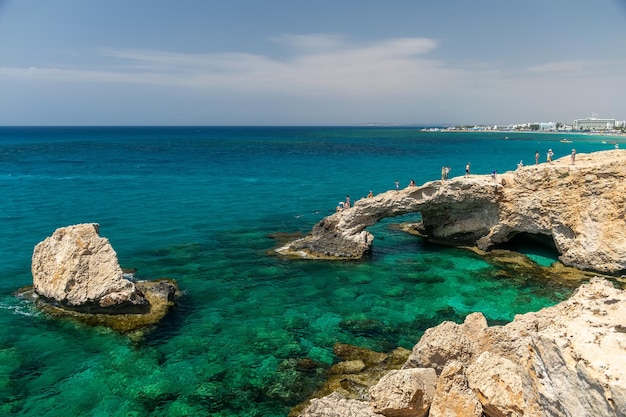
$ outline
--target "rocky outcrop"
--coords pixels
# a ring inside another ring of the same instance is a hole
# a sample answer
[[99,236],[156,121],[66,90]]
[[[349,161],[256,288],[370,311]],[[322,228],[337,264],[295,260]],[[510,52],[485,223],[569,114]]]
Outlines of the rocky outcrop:
[[[391,370],[399,370],[410,356],[410,351],[403,348],[398,348],[389,353],[382,353],[346,344],[336,343],[333,348],[333,352],[341,361],[333,365],[329,371],[326,383],[317,391],[313,394],[312,398],[323,399],[323,401],[313,399],[305,401],[295,406],[289,413],[289,417],[305,416],[326,416],[333,415],[329,405],[337,409],[341,416],[346,416],[353,412],[358,415],[354,410],[371,411],[367,402],[360,401],[368,396],[369,389],[375,385]],[[333,405],[334,400],[341,402],[342,406],[338,408]],[[307,414],[303,413],[303,409],[307,409]]]
[[117,259],[117,255],[107,239],[99,236],[99,224],[79,224],[58,229],[49,237],[35,246],[32,259],[33,288],[38,295],[62,307],[85,312],[138,313],[145,312],[150,306],[142,293],[138,291],[134,283],[125,278]]
[[105,316],[116,316],[112,327],[124,330],[129,330],[155,322],[164,316],[178,294],[177,284],[173,280],[145,281],[136,282],[128,280],[119,264],[117,255],[107,239],[99,236],[99,225],[92,223],[75,225],[57,229],[52,235],[35,246],[32,259],[33,291],[39,304],[54,314],[60,314],[65,311],[69,314],[89,322],[100,324],[110,322]]
[[370,404],[374,412],[381,414],[387,417],[422,417],[427,416],[435,391],[437,378],[434,370],[427,368],[412,368],[388,372],[375,386],[369,389]]
[[[588,284],[582,285],[569,299],[555,306],[537,312],[516,316],[514,321],[504,326],[489,327],[481,313],[470,314],[463,324],[447,322],[428,330],[415,347],[403,367],[404,371],[427,370],[438,376],[428,416],[477,416],[497,417],[506,416],[626,416],[626,327],[623,322],[626,315],[626,291],[616,289],[607,279],[595,278]],[[409,386],[433,386],[430,377],[424,377],[418,382],[398,389],[395,376],[385,391],[382,387],[377,388],[377,399],[373,394],[374,388],[370,389],[370,396],[357,410],[357,403],[351,403],[352,416],[371,416],[372,411],[381,410],[377,404],[402,404],[396,397],[410,398],[404,392],[418,392]],[[327,408],[337,414],[313,414],[317,416],[330,415],[341,415],[340,395],[324,399]],[[413,410],[409,411],[411,401],[405,401],[404,409],[394,408],[393,415],[420,415]],[[380,398],[380,392],[389,392],[386,398]],[[381,379],[378,385],[384,384],[385,379]]]
[[469,386],[465,372],[465,367],[462,362],[452,360],[446,364],[439,377],[433,401],[428,414],[429,417],[483,417],[483,412],[482,405]]
[[380,414],[375,413],[366,402],[355,400],[346,399],[338,393],[333,393],[325,397],[318,399],[313,399],[308,407],[301,414],[302,417],[380,417]]
[[411,186],[399,191],[389,191],[372,197],[359,200],[350,208],[336,213],[321,220],[308,235],[281,246],[276,251],[281,255],[325,259],[354,259],[360,257],[371,248],[374,237],[365,229],[383,218],[419,212],[423,220],[417,229],[425,237],[434,242],[456,245],[474,245],[483,250],[491,250],[521,235],[531,236],[552,242],[560,255],[559,259],[566,265],[605,273],[617,274],[626,272],[626,189],[623,185],[626,178],[626,150],[613,150],[586,154],[578,154],[574,166],[568,157],[557,160],[552,164],[533,165],[499,175],[494,180],[491,175],[476,175],[454,178],[445,182],[433,181],[418,187]]

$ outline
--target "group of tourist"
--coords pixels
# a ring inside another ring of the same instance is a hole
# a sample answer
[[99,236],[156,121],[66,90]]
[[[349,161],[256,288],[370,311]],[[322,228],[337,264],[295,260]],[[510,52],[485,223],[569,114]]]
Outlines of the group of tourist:
[[[351,200],[349,195],[347,195],[345,201],[343,201],[339,202],[336,208],[336,212],[338,212],[347,209],[351,207]],[[372,191],[369,193],[373,195]]]
[[[347,209],[351,207],[350,197],[348,194],[345,201],[339,202],[336,209],[337,212]],[[442,166],[441,173],[441,181],[443,182],[448,179],[451,168],[448,166]],[[552,165],[554,154],[553,149],[548,149],[546,156],[546,162]],[[576,150],[572,149],[570,156],[571,164],[574,165],[576,157]],[[465,167],[465,177],[470,177],[470,162],[468,162]],[[540,155],[539,151],[535,151],[535,165],[539,164]],[[497,183],[497,172],[495,169],[491,174],[493,180]],[[399,192],[400,186],[399,180],[395,180],[395,190]],[[517,169],[524,167],[523,160],[521,160],[517,165]],[[371,189],[366,197],[371,199],[374,195]],[[412,178],[409,183],[409,186],[416,186],[415,182]],[[617,143],[614,148],[618,149]]]
[[[553,149],[548,149],[547,153],[546,154],[546,162],[552,165],[554,154],[552,150]],[[576,154],[576,150],[572,149],[570,156],[571,164],[574,165],[575,163]],[[539,158],[540,154],[537,150],[535,153],[535,165],[539,165]],[[518,163],[518,168],[522,167],[521,166],[521,160],[519,165]]]
[[442,166],[441,177],[442,182],[448,179],[449,177],[450,167],[448,166]]

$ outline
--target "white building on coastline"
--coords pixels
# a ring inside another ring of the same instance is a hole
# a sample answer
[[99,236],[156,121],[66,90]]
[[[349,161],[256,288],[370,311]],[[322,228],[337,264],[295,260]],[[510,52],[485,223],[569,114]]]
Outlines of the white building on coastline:
[[602,130],[614,130],[616,126],[616,119],[602,119],[591,117],[592,118],[578,119],[574,120],[573,125],[573,130]]

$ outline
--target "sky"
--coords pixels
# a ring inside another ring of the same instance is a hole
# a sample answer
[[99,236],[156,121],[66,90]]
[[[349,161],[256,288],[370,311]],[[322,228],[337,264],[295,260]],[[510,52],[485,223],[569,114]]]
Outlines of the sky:
[[92,125],[348,125],[381,124],[420,125],[499,124],[551,121],[565,123],[592,116],[626,120],[626,0],[383,0],[45,0],[0,0],[0,126]]

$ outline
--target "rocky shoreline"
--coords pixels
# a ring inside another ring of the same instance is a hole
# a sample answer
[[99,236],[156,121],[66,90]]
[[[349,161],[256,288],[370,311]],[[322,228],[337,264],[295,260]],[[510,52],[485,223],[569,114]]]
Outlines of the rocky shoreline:
[[[492,262],[502,262],[531,271],[535,268],[499,247],[523,236],[553,245],[562,264],[551,272],[551,279],[586,280],[568,300],[538,312],[519,315],[509,324],[489,326],[482,313],[469,314],[461,324],[447,321],[427,330],[411,352],[399,349],[386,355],[337,344],[334,355],[343,360],[331,368],[328,382],[311,401],[294,408],[290,416],[412,417],[593,416],[626,417],[626,290],[615,288],[609,279],[590,276],[598,272],[616,276],[626,272],[626,187],[626,151],[614,150],[579,156],[573,165],[567,157],[548,164],[525,167],[496,176],[472,176],[432,182],[359,200],[354,206],[321,220],[307,236],[289,241],[276,250],[279,255],[319,259],[358,259],[371,248],[375,237],[365,229],[383,218],[419,212],[423,222],[404,229],[436,243],[470,247]],[[18,295],[31,298],[38,307],[54,317],[70,317],[92,325],[103,325],[123,333],[141,332],[163,319],[181,294],[174,280],[138,281],[124,273],[108,240],[99,236],[99,225],[93,223],[62,227],[34,248],[32,263],[33,286],[19,290]],[[520,273],[511,267],[506,274]]]
[[506,326],[489,326],[481,313],[469,314],[462,325],[447,321],[426,331],[401,369],[388,372],[359,399],[347,397],[338,390],[321,398],[313,399],[300,415],[304,417],[329,417],[340,416],[363,417],[385,416],[446,417],[554,416],[625,416],[626,409],[626,291],[617,289],[605,278],[593,278],[589,284],[584,284],[567,300],[555,306],[518,316]]
[[398,191],[394,190],[358,200],[352,207],[324,218],[305,237],[293,240],[275,249],[282,256],[316,259],[358,259],[371,248],[375,237],[365,229],[384,218],[419,212],[423,221],[414,228],[427,240],[442,244],[475,246],[482,250],[492,250],[520,238],[530,238],[553,245],[564,265],[606,274],[619,275],[626,273],[626,230],[625,226],[626,189],[623,185],[626,180],[626,150],[612,150],[578,155],[574,165],[568,156],[550,163],[521,167],[515,171],[494,175],[475,175],[425,183],[421,186],[411,186]]
[[[482,313],[469,314],[462,324],[445,322],[427,330],[401,368],[389,371],[355,395],[341,388],[322,391],[305,406],[297,407],[291,414],[307,417],[349,416],[354,417],[387,417],[620,416],[626,415],[626,290],[613,287],[612,280],[622,282],[626,271],[626,151],[616,150],[578,155],[574,164],[569,157],[492,176],[459,177],[446,181],[436,181],[359,200],[354,206],[322,219],[307,235],[281,245],[275,252],[283,256],[316,259],[358,259],[371,249],[374,238],[366,228],[384,218],[419,212],[422,218],[421,224],[403,226],[404,230],[436,243],[471,247],[491,262],[520,263],[518,258],[499,248],[516,239],[527,238],[553,246],[561,262],[551,269],[552,279],[588,280],[567,300],[538,312],[518,315],[510,324],[489,327]],[[606,274],[615,278],[590,277],[595,273]],[[338,378],[348,382],[355,379],[348,374]],[[350,360],[343,368],[350,369]]]

